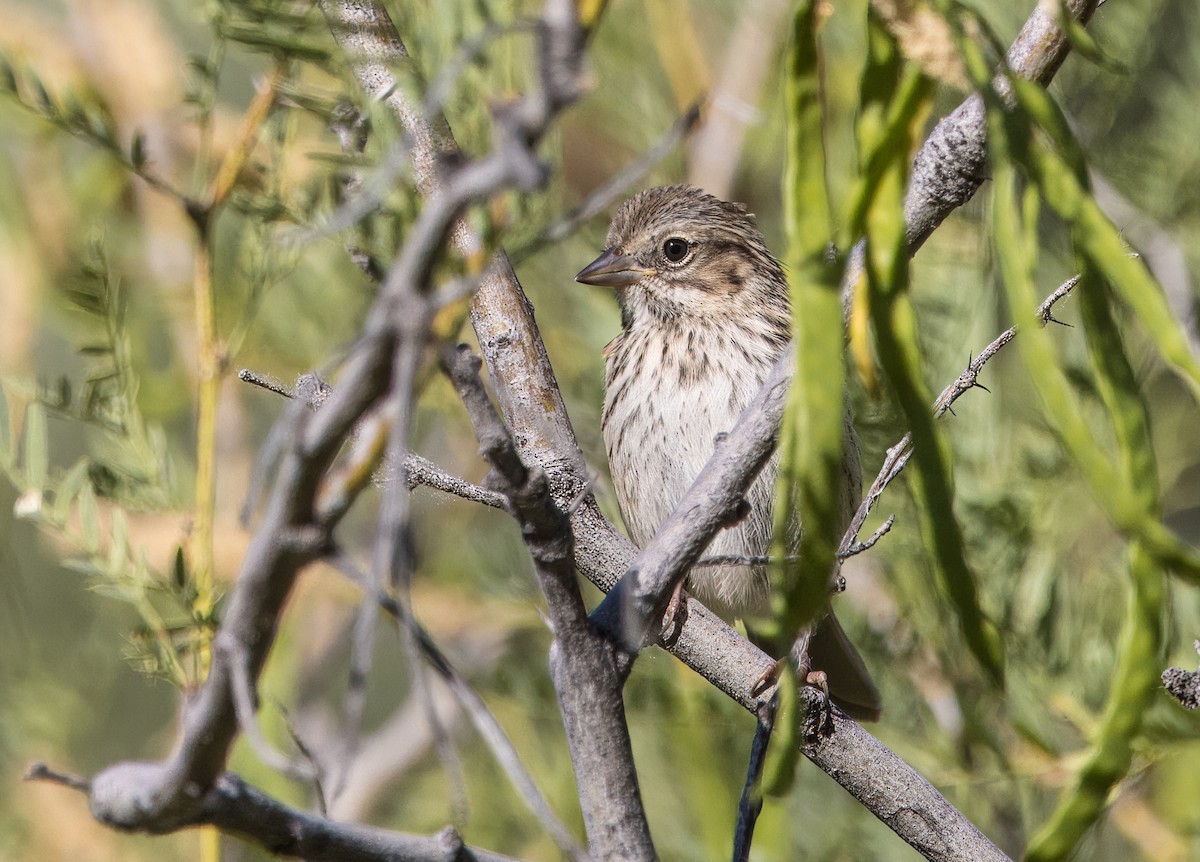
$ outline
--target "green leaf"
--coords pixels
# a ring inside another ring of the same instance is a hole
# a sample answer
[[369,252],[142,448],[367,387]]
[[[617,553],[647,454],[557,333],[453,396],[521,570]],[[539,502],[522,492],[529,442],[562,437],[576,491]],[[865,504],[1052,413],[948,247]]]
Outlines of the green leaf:
[[787,162],[783,188],[790,256],[802,260],[819,260],[825,258],[832,235],[832,220],[827,189],[823,105],[820,72],[820,58],[816,29],[819,3],[810,0],[798,4],[793,20],[793,28],[785,85],[787,120]]
[[40,403],[34,402],[27,407],[23,434],[24,450],[24,476],[27,484],[31,487],[40,489],[45,488],[48,478],[48,467],[49,457],[45,410]]
[[13,464],[13,450],[10,420],[10,413],[4,388],[0,385],[0,462],[10,469]]
[[1110,790],[1128,774],[1132,762],[1134,747],[1141,739],[1143,718],[1159,687],[1160,655],[1163,640],[1162,611],[1166,597],[1165,580],[1155,561],[1136,541],[1129,552],[1130,597],[1118,642],[1118,661],[1113,672],[1109,698],[1091,749],[1071,788],[1065,793],[1051,816],[1032,836],[1025,857],[1026,862],[1057,862],[1070,858],[1084,835],[1099,819],[1107,807]]
[[137,170],[141,170],[145,166],[147,157],[145,146],[145,138],[144,133],[139,131],[134,136],[131,143],[129,157],[131,165]]
[[[844,525],[843,501],[847,499],[844,463],[844,361],[838,268],[826,253],[832,232],[826,185],[815,3],[802,3],[796,12],[785,93],[788,110],[788,163],[784,192],[788,245],[787,256],[797,362],[780,441],[780,475],[775,498],[772,558],[780,562],[772,566],[774,617],[780,639],[777,652],[786,654],[798,631],[814,624],[826,612],[835,568],[836,552]],[[803,523],[797,548],[797,523]],[[794,554],[797,562],[783,562]]]
[[[1103,717],[1086,760],[1071,789],[1065,793],[1049,820],[1035,833],[1025,858],[1039,862],[1067,859],[1104,810],[1112,787],[1129,773],[1134,747],[1139,743],[1143,717],[1158,686],[1159,658],[1163,636],[1161,624],[1166,593],[1161,566],[1174,556],[1187,557],[1187,550],[1167,532],[1157,517],[1158,496],[1145,407],[1111,311],[1108,291],[1088,254],[1078,220],[1073,226],[1078,245],[1083,246],[1085,282],[1079,286],[1086,334],[1096,379],[1096,388],[1110,413],[1119,452],[1117,468],[1096,443],[1049,335],[1033,323],[1038,208],[1052,186],[1070,188],[1076,173],[1059,159],[1036,185],[1020,193],[1013,155],[1030,166],[1029,149],[1042,145],[1021,126],[1022,117],[1009,113],[993,93],[986,98],[993,167],[993,221],[997,255],[1011,306],[1025,310],[1022,325],[1027,328],[1018,344],[1030,378],[1049,416],[1099,501],[1122,530],[1133,538],[1129,554],[1130,597],[1118,644],[1118,659]],[[1065,207],[1077,214],[1085,211],[1091,198],[1080,191]]]
[[129,540],[128,521],[123,511],[119,508],[113,507],[111,518],[111,541],[107,565],[108,570],[111,576],[117,576],[123,573],[128,563]]
[[91,289],[71,289],[66,292],[66,298],[74,305],[81,310],[91,314],[102,315],[107,312],[107,304],[104,298]]
[[96,141],[112,149],[116,149],[116,139],[117,135],[115,122],[107,107],[103,105],[91,105],[87,113],[86,120],[88,131]]
[[1014,155],[1038,185],[1044,200],[1065,220],[1073,226],[1073,235],[1078,248],[1112,284],[1118,296],[1130,307],[1151,336],[1157,350],[1191,388],[1194,396],[1200,401],[1200,361],[1192,352],[1182,326],[1171,311],[1162,289],[1141,260],[1131,256],[1120,232],[1102,211],[1088,189],[1081,154],[1059,110],[1046,107],[1047,98],[1039,91],[1024,87],[1015,87],[1019,103],[1042,128],[1049,127],[1058,146],[1054,149],[1037,136],[1026,133],[1015,136],[1011,134],[1011,127],[1029,122],[1015,116],[1008,120]]
[[252,49],[281,54],[294,60],[318,63],[326,63],[330,57],[329,51],[322,45],[305,41],[290,33],[273,31],[249,24],[239,23],[224,27],[223,35],[232,40]]
[[176,588],[181,591],[186,587],[189,581],[185,558],[182,546],[178,546],[174,555],[172,567],[172,580]]
[[1107,71],[1126,78],[1133,74],[1131,67],[1106,52],[1100,44],[1085,27],[1067,13],[1065,3],[1058,3],[1058,23],[1066,33],[1071,45],[1072,51],[1084,57]]
[[82,104],[73,92],[68,91],[63,98],[63,109],[64,121],[69,129],[76,131],[88,131],[88,126],[86,112]]
[[1080,262],[1081,280],[1078,298],[1097,389],[1112,421],[1119,455],[1119,469],[1138,506],[1150,517],[1159,515],[1159,492],[1158,473],[1150,431],[1147,407],[1113,313],[1110,286],[1094,274],[1090,261],[1085,259]]
[[27,75],[27,81],[29,86],[33,91],[35,102],[35,106],[46,117],[52,119],[57,118],[58,112],[54,104],[53,100],[44,84],[39,77],[31,73]]
[[18,82],[14,67],[6,55],[0,53],[0,88],[9,93],[18,93]]
[[861,157],[877,176],[855,208],[866,243],[865,261],[869,314],[884,371],[914,437],[912,484],[925,540],[933,552],[940,582],[951,602],[968,649],[997,686],[1004,686],[1004,649],[997,629],[981,612],[975,575],[967,561],[962,531],[954,511],[949,449],[929,407],[933,400],[924,383],[915,317],[908,294],[908,255],[903,206],[909,159],[931,91],[930,83],[914,68],[897,75],[888,71],[899,68],[899,52],[890,33],[873,10],[869,13],[869,60],[863,83],[864,107],[859,129]]
[[63,477],[56,488],[55,501],[53,512],[53,518],[56,523],[62,524],[66,523],[69,517],[71,508],[74,504],[77,496],[81,491],[88,480],[89,462],[87,458],[80,458],[68,471]]
[[97,554],[100,548],[100,528],[98,508],[95,495],[90,484],[85,484],[78,496],[78,514],[82,536],[82,545],[89,554]]
[[798,696],[797,680],[791,666],[786,666],[782,669],[777,686],[778,698],[774,727],[764,762],[760,787],[763,794],[776,798],[786,796],[794,784],[802,740],[800,735],[801,725],[804,719],[804,704]]
[[[95,560],[84,558],[71,558],[63,561],[64,568],[91,578],[102,579],[105,573]],[[123,589],[111,582],[99,580],[90,586],[90,589],[115,597],[127,600],[129,591]]]

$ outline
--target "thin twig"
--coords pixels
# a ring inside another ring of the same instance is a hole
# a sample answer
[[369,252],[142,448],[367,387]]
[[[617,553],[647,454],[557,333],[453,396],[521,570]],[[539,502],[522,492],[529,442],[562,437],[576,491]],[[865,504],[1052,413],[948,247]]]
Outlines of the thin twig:
[[405,460],[406,475],[411,487],[423,486],[494,508],[505,508],[506,501],[503,495],[484,487],[474,484],[445,472],[432,462],[418,455],[410,454]]
[[759,709],[747,770],[747,775],[739,801],[732,856],[733,862],[748,862],[756,823],[763,804],[762,791],[762,781],[767,751],[774,726],[778,704],[777,693]]
[[316,776],[310,764],[291,758],[270,744],[263,734],[256,718],[257,703],[251,682],[249,669],[241,662],[234,661],[233,665],[232,684],[235,709],[241,729],[252,749],[264,765],[294,779],[304,782],[311,782]]
[[894,524],[895,520],[895,515],[891,514],[880,527],[875,530],[871,537],[864,542],[856,542],[852,544],[843,552],[839,551],[837,555],[838,559],[844,560],[852,556],[860,554],[872,548],[882,537],[888,533]]
[[[390,615],[398,624],[412,632],[414,645],[432,670],[442,679],[458,700],[513,786],[539,821],[567,856],[576,860],[586,860],[587,856],[574,837],[553,811],[526,768],[511,741],[488,707],[412,613],[411,609],[402,605],[386,594],[367,592],[367,599]],[[366,591],[372,590],[370,579],[347,557],[340,555],[332,560],[336,567]]]
[[696,126],[701,116],[702,103],[696,102],[684,113],[661,138],[638,158],[612,176],[609,180],[589,194],[582,203],[566,215],[546,228],[542,235],[531,242],[510,252],[510,256],[514,263],[521,262],[543,247],[559,242],[571,235],[592,218],[608,209],[623,196],[681,143]]
[[91,790],[91,782],[81,776],[52,770],[47,764],[40,762],[34,762],[26,771],[23,780],[30,781],[45,781],[57,784],[89,794]]
[[321,774],[321,768],[313,752],[293,725],[288,709],[281,703],[275,700],[274,705],[283,717],[285,728],[290,738],[300,754],[310,766],[312,775],[311,782],[314,796],[319,814],[323,817],[328,817],[328,801]]
[[[864,496],[839,545],[838,556],[843,559],[870,548],[890,528],[894,520],[894,514],[868,541],[860,543],[858,537],[866,520],[886,488],[904,469],[912,453],[912,433],[906,433],[903,438],[887,450],[885,458],[876,478]],[[939,417],[948,412],[955,401],[972,388],[984,388],[978,382],[978,377],[984,366],[1002,349],[1016,337],[1018,327],[1014,326],[1004,331],[971,360],[958,378],[940,393],[933,406],[934,417]],[[1052,313],[1054,306],[1071,292],[1079,282],[1080,276],[1076,275],[1062,283],[1037,307],[1036,316],[1044,325],[1054,320]]]
[[[367,700],[367,682],[373,662],[378,604],[372,591],[367,592],[357,608],[351,630],[351,651],[346,691],[342,705],[342,734],[343,738],[342,755],[345,760],[340,773],[343,782],[349,773],[348,763],[358,752]],[[344,786],[340,782],[332,788],[333,798],[339,796]]]
[[[410,489],[423,486],[494,508],[504,508],[506,504],[503,495],[455,476],[446,472],[433,462],[415,453],[409,453],[404,459],[404,473]],[[259,374],[249,369],[243,369],[237,374],[240,380],[287,398],[297,398],[316,410],[327,399],[333,390],[315,375],[305,375],[299,378],[295,389],[290,389],[272,377]],[[246,511],[251,507],[248,499]],[[257,483],[260,487],[264,477]]]

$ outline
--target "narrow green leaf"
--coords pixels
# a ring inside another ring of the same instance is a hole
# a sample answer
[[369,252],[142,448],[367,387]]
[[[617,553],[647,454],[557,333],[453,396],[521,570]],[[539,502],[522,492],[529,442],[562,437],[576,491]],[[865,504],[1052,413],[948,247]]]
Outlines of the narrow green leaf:
[[10,93],[16,93],[18,90],[18,82],[15,70],[11,62],[6,55],[0,53],[0,89]]
[[[772,557],[780,562],[773,567],[774,619],[784,640],[778,647],[785,653],[799,630],[816,622],[826,611],[843,522],[844,480],[844,370],[841,304],[836,267],[827,254],[831,228],[826,181],[819,55],[816,34],[817,4],[808,1],[797,8],[785,90],[788,113],[788,162],[784,192],[788,244],[787,257],[797,364],[780,442],[780,479],[776,494]],[[797,522],[804,525],[796,548]],[[793,554],[798,562],[787,564],[781,562]]]
[[120,508],[113,507],[111,518],[111,538],[107,566],[110,576],[118,576],[123,574],[128,562],[129,540],[128,522],[124,513]]
[[[91,586],[91,591],[98,595],[129,604],[131,598],[129,590],[124,584],[119,584],[109,581],[99,581]],[[99,568],[89,565],[75,567],[83,574],[98,578],[103,575]]]
[[[1036,135],[1024,134],[1021,140],[1014,138],[1013,153],[1037,184],[1045,201],[1065,220],[1073,226],[1075,240],[1081,251],[1113,286],[1120,298],[1130,307],[1151,336],[1158,351],[1192,389],[1194,396],[1200,401],[1200,360],[1193,354],[1181,324],[1171,311],[1161,287],[1140,259],[1131,257],[1120,232],[1102,211],[1088,190],[1082,155],[1061,113],[1041,91],[1025,86],[1013,88],[1021,107],[1030,112],[1033,119],[1052,134],[1057,145],[1054,149]],[[1008,122],[1011,137],[1012,127],[1029,121],[1013,116]]]
[[131,165],[136,169],[140,170],[145,166],[147,157],[145,146],[145,134],[139,131],[134,136],[131,143],[129,157]]
[[187,585],[189,580],[187,571],[186,562],[182,546],[178,546],[173,558],[172,571],[172,580],[177,590],[183,590]]
[[[73,558],[63,561],[64,568],[83,575],[89,578],[102,578],[104,573],[100,566],[92,559]],[[107,588],[104,586],[105,582],[101,581],[91,585],[89,589],[117,598],[126,599],[128,593],[109,581]]]
[[88,313],[100,315],[106,312],[107,306],[103,298],[97,295],[92,289],[71,289],[66,292],[66,298],[79,309]]
[[1095,374],[1096,386],[1107,409],[1114,428],[1119,458],[1119,469],[1137,504],[1149,516],[1157,516],[1159,512],[1159,491],[1158,474],[1149,426],[1148,411],[1111,307],[1111,288],[1103,279],[1093,276],[1091,263],[1085,259],[1079,263],[1083,275],[1077,300],[1082,314],[1083,328]]
[[[866,240],[866,270],[869,311],[882,366],[914,436],[913,481],[923,533],[934,554],[940,580],[954,608],[963,637],[971,653],[997,685],[1003,686],[1004,651],[998,632],[981,610],[974,574],[966,558],[964,539],[954,511],[949,449],[929,409],[933,397],[924,386],[915,317],[908,295],[908,261],[903,202],[910,153],[931,92],[930,83],[913,68],[900,75],[886,73],[888,58],[900,56],[893,38],[873,11],[869,15],[869,63],[864,79],[864,106],[858,134],[866,163],[876,165],[877,178],[856,206]],[[904,111],[887,110],[883,100],[892,98]]]
[[792,42],[789,49],[785,94],[787,117],[787,161],[783,191],[790,253],[798,259],[809,260],[825,259],[831,236],[831,213],[827,188],[822,85],[820,74],[820,56],[817,34],[818,2],[805,0],[798,5],[793,20]]
[[138,583],[144,583],[151,580],[150,567],[146,555],[145,546],[139,546],[137,552],[133,574],[134,574],[134,581]]
[[4,388],[0,385],[0,463],[10,468],[13,464],[13,449],[11,431],[11,421],[7,398]]
[[87,117],[85,109],[75,93],[69,91],[64,94],[62,111],[64,121],[69,129],[76,131],[88,131]]
[[63,477],[56,488],[53,518],[56,523],[62,524],[67,522],[76,498],[88,480],[89,461],[85,458],[80,458],[68,471]]
[[[1130,598],[1118,645],[1118,660],[1105,710],[1086,763],[1053,814],[1032,839],[1026,858],[1043,862],[1067,859],[1103,812],[1110,789],[1128,773],[1145,711],[1158,684],[1165,582],[1158,563],[1173,543],[1156,516],[1157,493],[1144,406],[1113,318],[1104,284],[1094,277],[1080,287],[1081,295],[1093,290],[1084,303],[1084,322],[1099,391],[1113,419],[1120,456],[1117,470],[1095,442],[1048,334],[1034,325],[1029,311],[1022,315],[1027,330],[1018,343],[1030,377],[1048,414],[1099,500],[1116,523],[1133,537],[1129,558]],[[998,259],[1012,307],[1034,308],[1033,272],[1037,245],[1036,227],[1039,188],[1031,187],[1019,194],[1015,166],[1010,156],[1033,137],[1025,136],[1015,148],[1008,133],[1014,122],[996,98],[988,99],[989,142],[993,157],[993,220]],[[1056,181],[1073,174],[1064,163],[1056,165]]]
[[85,378],[85,382],[94,386],[99,383],[120,377],[120,369],[112,367],[100,367],[91,370]]
[[804,708],[798,697],[797,680],[791,666],[786,666],[782,671],[777,687],[779,701],[776,708],[775,724],[763,765],[761,784],[761,793],[774,798],[779,798],[787,795],[794,783],[796,770],[799,761],[801,744],[800,726],[804,718]]
[[48,477],[49,447],[45,412],[41,403],[33,402],[26,409],[23,435],[24,449],[24,476],[27,484],[31,487],[40,489],[45,488]]
[[279,33],[253,26],[238,23],[224,28],[224,36],[249,48],[284,55],[293,60],[320,63],[328,62],[330,55],[328,49],[322,45],[303,41],[288,33]]
[[45,117],[52,119],[56,118],[58,113],[51,96],[41,79],[31,72],[27,77],[28,86],[33,90],[35,101],[35,107],[39,109]]
[[1182,326],[1170,309],[1161,286],[1150,273],[1141,259],[1130,256],[1119,231],[1101,210],[1095,199],[1089,196],[1081,206],[1077,223],[1078,230],[1077,243],[1110,282],[1123,301],[1130,307],[1151,336],[1160,355],[1173,366],[1192,389],[1194,397],[1200,400],[1200,362],[1192,352]]
[[1038,196],[1032,187],[1025,192],[1027,217],[1022,224],[1014,166],[1004,158],[1008,143],[1002,118],[990,124],[990,140],[995,155],[993,173],[993,232],[1003,281],[1012,308],[1019,309],[1018,322],[1024,333],[1017,346],[1029,377],[1050,420],[1085,478],[1098,502],[1123,533],[1142,542],[1146,550],[1192,582],[1200,582],[1200,555],[1179,541],[1157,518],[1148,515],[1136,491],[1131,490],[1122,475],[1114,468],[1111,457],[1096,445],[1094,431],[1083,418],[1087,414],[1067,379],[1050,333],[1041,328],[1032,311],[1039,301],[1033,279],[1036,220],[1033,215]]
[[99,515],[95,495],[90,484],[85,484],[78,496],[78,514],[82,536],[82,545],[89,554],[97,554],[100,547],[100,532]]
[[1066,33],[1073,52],[1077,53],[1105,70],[1124,77],[1130,76],[1132,71],[1129,65],[1117,59],[1108,53],[1085,27],[1067,13],[1065,3],[1058,3],[1058,24]]
[[91,105],[86,116],[87,129],[96,141],[108,147],[115,149],[117,135],[115,121],[105,105]]
[[1071,789],[1065,794],[1051,816],[1032,837],[1025,858],[1026,862],[1058,862],[1069,858],[1085,834],[1105,811],[1111,788],[1129,773],[1134,746],[1140,738],[1143,717],[1159,687],[1160,653],[1163,639],[1162,610],[1166,598],[1165,581],[1152,556],[1135,541],[1129,552],[1130,597],[1118,642],[1118,658],[1107,703],[1091,750]]

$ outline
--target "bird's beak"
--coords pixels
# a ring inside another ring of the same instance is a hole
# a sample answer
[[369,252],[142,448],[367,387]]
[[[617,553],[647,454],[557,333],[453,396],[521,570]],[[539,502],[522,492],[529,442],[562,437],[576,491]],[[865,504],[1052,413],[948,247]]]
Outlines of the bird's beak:
[[574,279],[578,282],[598,286],[614,288],[626,287],[636,283],[646,276],[654,274],[657,270],[640,267],[631,256],[616,253],[611,249],[607,249],[595,260],[578,273]]

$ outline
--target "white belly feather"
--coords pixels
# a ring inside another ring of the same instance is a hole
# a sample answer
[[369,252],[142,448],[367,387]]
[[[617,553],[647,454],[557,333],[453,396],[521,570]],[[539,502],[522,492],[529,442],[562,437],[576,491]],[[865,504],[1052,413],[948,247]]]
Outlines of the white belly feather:
[[[729,431],[759,388],[774,357],[762,356],[752,363],[735,350],[738,368],[729,368],[730,352],[725,344],[696,346],[687,354],[664,350],[654,335],[635,330],[622,333],[606,351],[606,397],[603,429],[615,490],[631,537],[636,544],[644,547],[673,510],[714,453],[717,436]],[[691,575],[687,585],[697,597],[721,611],[737,615],[763,612],[768,590],[763,566],[698,567]],[[772,457],[746,496],[752,513],[740,523],[716,534],[705,555],[765,556],[769,550],[771,530],[771,502],[778,463]],[[697,349],[703,349],[710,362],[703,380],[696,380]]]

